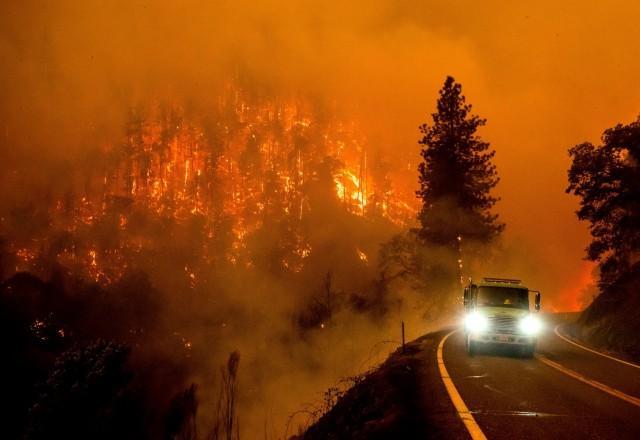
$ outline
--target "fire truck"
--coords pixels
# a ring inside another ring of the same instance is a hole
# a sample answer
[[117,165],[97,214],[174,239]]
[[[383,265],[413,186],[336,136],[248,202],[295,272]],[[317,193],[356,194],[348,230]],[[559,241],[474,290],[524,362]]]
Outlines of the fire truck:
[[[467,352],[472,357],[479,349],[502,346],[512,347],[518,350],[523,357],[532,357],[534,353],[538,335],[542,327],[542,323],[536,315],[540,308],[541,295],[539,291],[530,290],[522,284],[520,280],[501,278],[485,278],[480,282],[474,282],[470,279],[468,284],[464,289],[463,301],[465,312],[464,326]],[[530,298],[533,294],[534,301],[534,311],[530,310]]]

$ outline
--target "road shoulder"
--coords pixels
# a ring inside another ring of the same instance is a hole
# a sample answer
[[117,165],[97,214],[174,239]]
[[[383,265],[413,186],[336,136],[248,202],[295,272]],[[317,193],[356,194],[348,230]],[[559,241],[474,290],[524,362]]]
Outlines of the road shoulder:
[[447,394],[438,372],[436,357],[438,344],[447,331],[441,331],[425,335],[407,344],[403,353],[401,349],[395,350],[383,364],[347,392],[332,409],[306,431],[300,438],[307,439],[385,439],[392,438],[415,439],[420,438],[445,439],[467,439],[468,435]]

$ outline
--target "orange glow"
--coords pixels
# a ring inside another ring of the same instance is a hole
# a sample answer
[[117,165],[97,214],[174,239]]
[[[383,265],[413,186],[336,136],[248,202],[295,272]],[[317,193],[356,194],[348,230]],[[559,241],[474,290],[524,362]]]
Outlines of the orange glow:
[[[493,195],[500,199],[493,210],[507,226],[495,250],[475,249],[472,237],[460,237],[457,262],[462,282],[486,276],[521,278],[528,287],[542,291],[542,311],[578,311],[590,303],[597,280],[594,264],[583,260],[590,236],[587,225],[576,220],[577,198],[566,194],[569,148],[584,141],[598,142],[604,129],[637,119],[640,110],[639,1],[596,2],[539,0],[534,2],[381,0],[323,1],[175,0],[133,1],[0,1],[0,277],[4,280],[23,270],[71,291],[87,291],[76,280],[118,291],[130,275],[146,275],[155,292],[141,291],[164,305],[153,312],[153,325],[192,329],[175,335],[176,344],[154,337],[153,344],[194,354],[194,382],[203,382],[203,421],[215,416],[213,381],[221,352],[239,349],[242,355],[241,401],[254,416],[239,415],[245,438],[283,437],[265,429],[263,408],[273,408],[275,426],[298,408],[283,402],[318,395],[307,384],[357,373],[358,354],[379,341],[397,340],[400,319],[415,336],[444,320],[439,282],[404,280],[403,272],[416,270],[416,262],[425,259],[428,278],[448,256],[403,239],[398,244],[389,239],[416,227],[420,124],[431,123],[440,87],[449,74],[459,82],[473,113],[488,121],[477,134],[492,147],[500,181]],[[294,343],[295,314],[315,313],[304,347]],[[351,312],[390,314],[382,319],[351,319]],[[435,290],[437,294],[416,295],[413,289]]]
[[[639,39],[635,38],[640,3],[627,0],[612,6],[606,2],[571,2],[561,7],[552,2],[494,2],[430,3],[381,0],[344,3],[324,2],[320,8],[307,8],[299,2],[179,2],[158,0],[152,9],[143,4],[120,5],[94,1],[75,2],[62,0],[45,10],[32,3],[5,2],[0,20],[6,36],[0,54],[7,61],[0,73],[3,92],[0,134],[9,155],[41,158],[37,163],[70,158],[96,144],[111,149],[121,144],[127,111],[138,103],[150,109],[160,102],[173,103],[179,117],[166,120],[176,133],[164,158],[150,175],[141,169],[142,162],[132,163],[128,196],[147,198],[161,213],[183,219],[198,215],[208,216],[206,178],[212,166],[240,181],[237,158],[224,153],[209,165],[203,152],[203,126],[191,116],[207,113],[230,102],[238,123],[259,126],[277,118],[289,133],[317,128],[319,118],[307,111],[309,106],[323,109],[335,119],[326,143],[344,166],[336,170],[336,193],[353,213],[370,209],[374,194],[381,212],[401,225],[415,208],[418,125],[427,121],[443,80],[449,73],[462,83],[464,92],[477,113],[489,121],[481,134],[497,150],[495,160],[501,180],[496,193],[502,198],[496,209],[507,225],[504,241],[517,241],[539,258],[525,263],[531,267],[546,266],[543,278],[531,281],[548,293],[566,279],[579,276],[588,233],[575,217],[576,200],[565,194],[568,147],[585,140],[597,141],[604,128],[637,118],[640,89],[636,85],[640,72]],[[106,201],[85,193],[88,208],[76,207],[77,228],[94,223]],[[140,158],[154,154],[154,141],[160,137],[159,117],[146,118]],[[297,156],[297,169],[280,175],[288,193],[310,177],[305,171],[306,157]],[[394,176],[393,188],[380,188],[375,163],[378,156],[385,157]],[[231,209],[250,194],[238,184],[225,188],[225,210]],[[100,181],[107,189],[124,183],[124,169],[115,181],[111,173]],[[273,136],[259,141],[263,150],[275,151],[280,147]],[[179,202],[179,207],[167,213],[166,197]],[[289,214],[304,215],[299,205],[285,207]],[[235,128],[226,120],[218,127],[227,134]],[[252,98],[243,97],[236,83],[241,82]]]
[[[324,160],[332,159],[331,177],[335,185],[335,199],[344,210],[358,216],[370,215],[370,207],[380,216],[399,226],[413,224],[417,211],[417,199],[394,174],[375,178],[369,171],[365,139],[354,124],[332,118],[319,123],[310,104],[301,100],[254,100],[235,84],[229,82],[211,110],[218,115],[213,128],[197,118],[190,119],[179,105],[148,105],[129,118],[125,139],[115,140],[105,148],[105,153],[113,158],[98,177],[100,183],[81,190],[78,201],[68,198],[54,200],[49,210],[53,220],[71,234],[85,226],[101,223],[124,202],[138,208],[148,209],[160,218],[170,218],[181,224],[197,218],[203,219],[205,237],[215,239],[218,235],[215,219],[224,216],[231,220],[232,242],[226,258],[230,264],[252,267],[254,263],[246,256],[248,237],[262,226],[265,216],[282,215],[293,217],[299,225],[310,211],[306,185],[317,179]],[[91,279],[104,284],[116,281],[124,274],[129,259],[146,245],[132,236],[124,235],[116,248],[98,250],[94,245],[85,251],[88,258],[78,258],[82,249],[66,249],[58,254],[59,262],[71,266],[82,266]],[[312,250],[304,235],[294,229],[295,250],[292,255],[282,259],[281,266],[293,272],[300,272]],[[46,239],[31,242],[32,248],[21,248],[16,253],[27,268],[34,264],[38,250],[49,245]],[[268,190],[276,191],[284,202],[281,213],[271,212]],[[130,227],[129,211],[119,211],[116,225],[124,232]],[[193,289],[197,283],[197,270],[185,267],[185,279]],[[205,136],[206,130],[219,130],[214,139]],[[357,249],[359,260],[368,263],[368,256]],[[223,140],[225,147],[216,155],[217,142]],[[299,146],[314,141],[313,148]],[[68,217],[69,207],[74,207],[73,216]],[[270,181],[269,173],[273,173],[276,182]]]
[[580,311],[590,304],[593,298],[590,296],[594,290],[596,281],[593,277],[594,270],[596,265],[591,262],[583,261],[578,275],[567,280],[565,285],[560,291],[557,297],[552,296],[550,303],[549,309],[553,311],[564,312],[575,312]]

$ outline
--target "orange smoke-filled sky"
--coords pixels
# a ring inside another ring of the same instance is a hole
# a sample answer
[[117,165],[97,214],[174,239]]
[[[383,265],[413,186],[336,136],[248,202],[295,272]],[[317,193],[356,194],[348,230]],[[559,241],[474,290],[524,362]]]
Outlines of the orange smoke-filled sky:
[[577,200],[565,194],[568,147],[585,140],[597,141],[602,131],[618,122],[630,122],[640,113],[640,34],[638,30],[640,3],[633,1],[554,1],[516,2],[359,0],[355,1],[161,1],[150,2],[114,1],[3,2],[0,8],[0,111],[3,138],[2,148],[61,155],[72,154],[92,142],[107,140],[121,129],[127,106],[144,98],[167,96],[206,105],[223,79],[240,74],[273,93],[303,93],[333,102],[363,126],[372,147],[397,157],[397,164],[418,163],[417,126],[428,119],[445,76],[450,74],[463,84],[463,90],[477,113],[489,120],[482,134],[497,151],[496,161],[502,180],[496,190],[503,199],[496,208],[508,226],[504,242],[514,256],[512,274],[543,290],[554,308],[576,308],[592,267],[581,259],[588,237],[586,226],[575,219]]

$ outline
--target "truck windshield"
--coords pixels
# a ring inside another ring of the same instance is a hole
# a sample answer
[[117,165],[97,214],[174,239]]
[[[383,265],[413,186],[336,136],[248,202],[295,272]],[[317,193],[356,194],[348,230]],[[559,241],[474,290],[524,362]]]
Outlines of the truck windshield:
[[528,290],[520,288],[498,287],[483,286],[478,288],[477,301],[477,305],[480,306],[507,307],[513,308],[528,309],[529,308],[528,297]]

